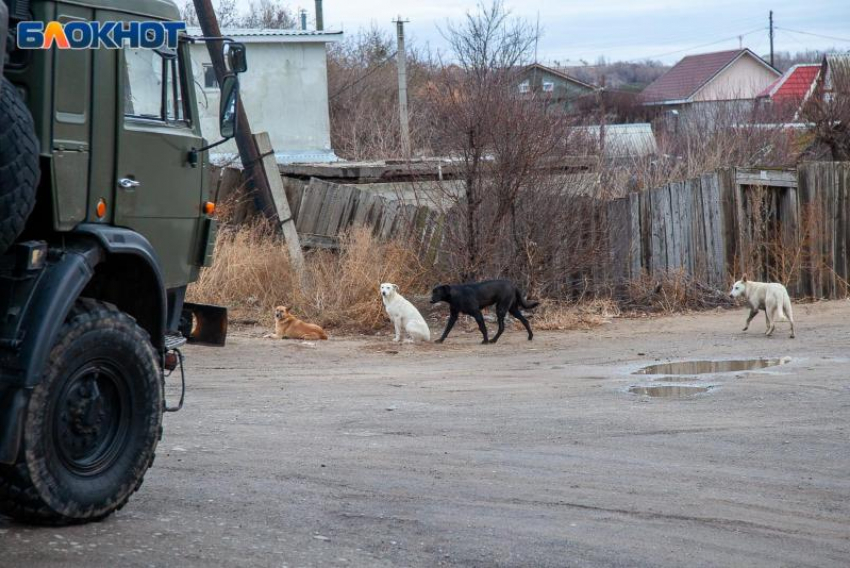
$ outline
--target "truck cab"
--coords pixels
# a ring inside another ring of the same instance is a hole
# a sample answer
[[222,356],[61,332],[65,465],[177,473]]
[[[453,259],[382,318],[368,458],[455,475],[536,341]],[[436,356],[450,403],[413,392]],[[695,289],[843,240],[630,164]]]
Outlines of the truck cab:
[[[216,231],[213,203],[209,202],[206,142],[202,137],[188,46],[193,39],[183,35],[173,48],[130,47],[83,49],[21,49],[15,29],[20,22],[120,22],[164,22],[181,20],[178,9],[171,0],[94,0],[83,3],[33,0],[0,0],[0,70],[0,219],[0,285],[0,513],[31,522],[70,523],[102,518],[125,504],[151,465],[166,409],[165,376],[177,369],[182,378],[182,346],[187,340],[222,346],[226,335],[226,309],[185,302],[186,288],[211,261]],[[232,136],[239,85],[232,69],[222,92],[222,131]],[[215,40],[215,49],[224,49],[225,41]]]

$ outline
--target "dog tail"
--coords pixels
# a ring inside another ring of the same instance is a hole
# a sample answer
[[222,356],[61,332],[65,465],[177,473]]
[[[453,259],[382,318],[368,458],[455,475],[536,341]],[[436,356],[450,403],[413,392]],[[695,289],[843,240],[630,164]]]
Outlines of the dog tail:
[[516,297],[517,303],[521,308],[526,309],[532,309],[538,306],[540,302],[534,301],[529,301],[526,299],[524,299],[522,294],[517,288],[516,293]]

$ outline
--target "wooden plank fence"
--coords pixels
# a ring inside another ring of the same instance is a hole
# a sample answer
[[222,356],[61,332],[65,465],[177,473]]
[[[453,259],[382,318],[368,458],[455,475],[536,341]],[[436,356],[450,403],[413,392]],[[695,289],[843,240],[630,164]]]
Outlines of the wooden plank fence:
[[[599,201],[600,211],[608,219],[607,264],[592,274],[574,276],[595,281],[601,288],[620,289],[629,281],[646,275],[660,278],[672,271],[685,273],[702,284],[725,292],[742,273],[759,280],[782,281],[794,297],[847,298],[850,275],[850,163],[819,162],[802,164],[797,170],[727,168],[611,201]],[[314,178],[307,180],[284,177],[284,188],[304,246],[316,248],[337,248],[340,236],[356,225],[368,226],[378,238],[412,237],[425,261],[438,262],[446,221],[434,208],[387,198],[352,184],[338,184]],[[213,193],[219,202],[239,194],[240,177],[228,168],[221,172],[213,172]],[[234,221],[241,222],[253,214],[251,199],[239,198]]]
[[797,170],[741,169],[728,168],[609,202],[605,205],[609,223],[609,243],[613,285],[619,285],[645,274],[658,277],[673,271],[681,271],[702,283],[723,291],[744,272],[754,279],[784,282],[795,297],[840,298],[848,296],[850,269],[850,163],[804,163]]
[[[283,186],[295,225],[304,247],[335,249],[339,247],[339,238],[347,231],[356,226],[369,226],[374,235],[382,239],[399,238],[412,238],[418,245],[425,258],[436,261],[442,239],[444,224],[435,210],[426,206],[419,206],[386,198],[373,191],[361,189],[356,185],[335,183],[315,178],[305,180],[283,176]],[[232,208],[231,218],[234,223],[242,223],[254,215],[255,211],[252,201],[246,193],[239,169],[232,167],[211,170],[212,196],[219,203],[229,202],[228,206]]]

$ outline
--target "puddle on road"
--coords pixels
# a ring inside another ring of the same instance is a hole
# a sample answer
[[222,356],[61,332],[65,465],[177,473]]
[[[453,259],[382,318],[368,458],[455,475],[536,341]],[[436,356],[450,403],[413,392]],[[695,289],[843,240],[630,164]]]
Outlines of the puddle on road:
[[707,392],[712,388],[707,386],[671,385],[660,385],[658,386],[633,386],[629,388],[629,392],[642,396],[647,396],[653,398],[684,398]]
[[674,362],[651,365],[638,370],[633,374],[654,375],[690,375],[734,372],[763,369],[769,367],[782,365],[791,361],[789,357],[775,358],[716,361],[707,360]]
[[652,378],[653,382],[676,383],[689,383],[700,382],[701,378],[694,376],[678,376],[672,375],[670,376],[661,376],[656,378]]

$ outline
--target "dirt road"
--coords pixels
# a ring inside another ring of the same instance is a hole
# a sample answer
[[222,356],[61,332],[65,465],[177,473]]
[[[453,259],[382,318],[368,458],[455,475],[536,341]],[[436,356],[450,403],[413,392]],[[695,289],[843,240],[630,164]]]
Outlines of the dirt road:
[[[477,333],[454,333],[444,345],[394,346],[388,337],[334,339],[318,344],[264,340],[236,334],[224,350],[193,348],[188,353],[190,386],[185,410],[166,417],[165,437],[142,489],[119,514],[100,524],[57,529],[31,528],[0,521],[0,566],[15,566],[571,566],[847,566],[850,549],[850,301],[797,306],[798,338],[792,341],[784,327],[766,339],[761,315],[747,334],[741,333],[745,310],[661,319],[618,320],[590,332],[540,333],[533,342],[512,330],[495,346],[479,346]],[[706,393],[686,398],[651,398],[627,392],[631,385],[674,384],[630,374],[644,365],[672,360],[791,357],[787,365],[676,382],[714,387]]]

